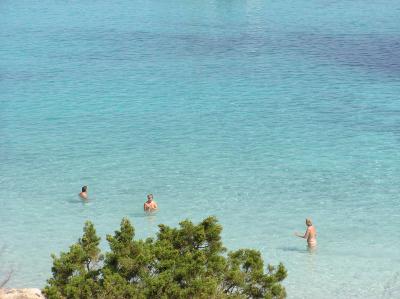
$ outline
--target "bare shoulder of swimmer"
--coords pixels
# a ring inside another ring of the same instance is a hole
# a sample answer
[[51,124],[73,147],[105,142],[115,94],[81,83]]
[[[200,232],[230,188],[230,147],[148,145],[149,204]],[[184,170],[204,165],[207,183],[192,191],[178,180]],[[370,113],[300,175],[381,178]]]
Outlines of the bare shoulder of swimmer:
[[84,199],[87,199],[88,197],[88,188],[87,186],[83,186],[80,193],[79,194],[80,197]]

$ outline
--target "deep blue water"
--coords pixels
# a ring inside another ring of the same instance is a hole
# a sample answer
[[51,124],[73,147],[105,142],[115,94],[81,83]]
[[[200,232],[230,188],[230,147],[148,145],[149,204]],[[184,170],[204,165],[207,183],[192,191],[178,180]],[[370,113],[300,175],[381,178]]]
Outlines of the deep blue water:
[[[15,269],[10,287],[42,287],[50,274],[50,253],[64,250],[80,236],[84,220],[91,219],[102,237],[118,228],[121,217],[128,216],[135,225],[138,238],[153,235],[159,222],[174,225],[186,217],[198,221],[211,214],[216,215],[224,227],[224,242],[230,248],[249,247],[260,249],[267,263],[285,262],[289,275],[285,283],[290,298],[400,298],[400,209],[399,205],[400,153],[400,1],[276,1],[111,1],[3,1],[0,5],[0,246],[4,246],[0,270]],[[319,233],[317,253],[308,254],[303,241],[292,236],[294,231],[303,231],[305,217],[312,217]],[[146,217],[141,210],[146,194],[152,192],[161,209],[156,216]],[[76,196],[83,184],[88,184],[92,201],[83,205]]]

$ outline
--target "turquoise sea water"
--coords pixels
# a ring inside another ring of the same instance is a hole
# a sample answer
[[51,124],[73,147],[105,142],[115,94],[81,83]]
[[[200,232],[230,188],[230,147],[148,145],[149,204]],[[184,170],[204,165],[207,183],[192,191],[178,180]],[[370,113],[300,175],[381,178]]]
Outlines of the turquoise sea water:
[[[10,287],[42,287],[50,274],[50,253],[63,251],[80,236],[84,220],[91,219],[102,237],[118,228],[121,217],[128,216],[135,225],[138,238],[154,235],[158,223],[174,225],[186,217],[197,221],[211,214],[217,216],[224,227],[224,242],[230,248],[249,247],[259,249],[268,263],[285,262],[289,275],[285,283],[289,298],[400,298],[400,210],[399,206],[400,152],[400,2],[392,0],[372,1],[343,0],[335,1],[238,1],[214,0],[198,1],[15,1],[5,0],[0,3],[0,242],[2,248],[0,272],[15,269]],[[307,253],[304,241],[293,236],[293,231],[303,231],[305,217],[312,217],[319,233],[317,253]],[[157,215],[147,218],[141,210],[146,194],[152,192],[161,209]],[[76,196],[83,184],[89,185],[91,201],[84,205]]]

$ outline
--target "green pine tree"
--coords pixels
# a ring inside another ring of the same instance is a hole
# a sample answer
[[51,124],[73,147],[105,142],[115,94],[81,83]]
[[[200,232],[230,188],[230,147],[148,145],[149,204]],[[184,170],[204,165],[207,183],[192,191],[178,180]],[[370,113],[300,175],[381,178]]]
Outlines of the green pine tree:
[[52,271],[53,277],[48,280],[48,285],[45,287],[44,292],[48,298],[96,298],[100,290],[99,282],[101,271],[98,264],[103,258],[100,252],[99,245],[100,239],[97,235],[93,224],[89,221],[85,223],[82,238],[75,244],[73,244],[68,252],[62,252],[59,258],[52,254],[53,264]]
[[285,290],[281,283],[287,275],[284,265],[280,264],[276,267],[268,265],[266,273],[260,251],[248,249],[227,252],[222,243],[221,236],[222,227],[215,217],[208,217],[197,225],[188,220],[181,222],[178,228],[172,228],[165,225],[159,225],[159,231],[155,239],[134,240],[135,230],[127,218],[122,219],[120,227],[113,235],[107,235],[110,251],[106,253],[104,261],[98,246],[100,239],[96,235],[93,224],[89,222],[85,224],[83,237],[66,252],[57,257],[53,255],[53,274],[44,290],[44,294],[49,298],[91,298],[106,299],[110,298],[167,299],[192,299],[263,298],[279,299],[287,297]]

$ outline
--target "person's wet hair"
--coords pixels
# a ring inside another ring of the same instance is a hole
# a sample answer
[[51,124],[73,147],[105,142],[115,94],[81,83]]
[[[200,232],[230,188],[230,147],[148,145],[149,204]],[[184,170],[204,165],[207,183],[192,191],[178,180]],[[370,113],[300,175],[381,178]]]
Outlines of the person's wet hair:
[[312,222],[311,219],[307,218],[306,221],[306,225],[308,226],[312,226]]
[[82,188],[82,192],[86,192],[87,190],[87,186],[83,186]]

